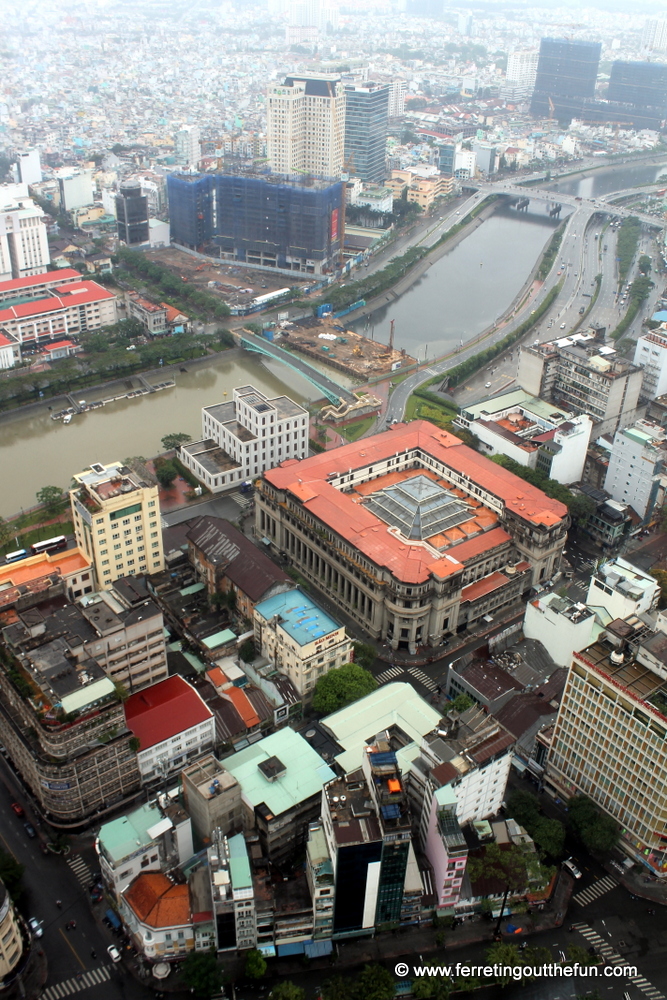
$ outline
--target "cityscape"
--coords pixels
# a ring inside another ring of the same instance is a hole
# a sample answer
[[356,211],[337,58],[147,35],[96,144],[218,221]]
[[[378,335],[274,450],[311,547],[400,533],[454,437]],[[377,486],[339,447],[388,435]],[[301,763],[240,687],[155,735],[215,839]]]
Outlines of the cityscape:
[[667,83],[667,17],[656,0],[600,0],[593,6],[522,5],[508,0],[453,6],[437,0],[247,0],[62,3],[1,4],[0,99],[0,998],[58,1000],[80,993],[99,1000],[458,1000],[667,1000]]

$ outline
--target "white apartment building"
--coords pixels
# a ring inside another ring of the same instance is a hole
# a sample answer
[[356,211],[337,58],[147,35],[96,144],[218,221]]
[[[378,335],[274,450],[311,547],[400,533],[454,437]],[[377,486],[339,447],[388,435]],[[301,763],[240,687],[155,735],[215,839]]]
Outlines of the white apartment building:
[[[596,639],[602,628],[597,619],[595,613],[584,604],[574,602],[555,593],[549,593],[527,603],[523,626],[524,638],[539,640],[549,652],[550,656],[558,666],[568,668],[572,661],[573,652],[582,650]],[[598,605],[602,603],[600,594],[595,599]]]
[[187,125],[180,129],[175,136],[175,155],[178,163],[182,165],[196,167],[201,158],[201,152],[200,131],[198,126],[194,125]]
[[645,24],[642,40],[642,49],[646,49],[650,51],[661,52],[667,51],[667,21],[656,19],[648,19]]
[[501,96],[504,100],[512,102],[529,100],[534,90],[539,52],[535,51],[515,51],[509,54],[505,82],[501,89]]
[[405,111],[405,101],[407,93],[407,82],[404,80],[393,80],[389,86],[389,94],[388,117],[391,118],[401,117]]
[[642,394],[648,398],[653,399],[667,393],[667,325],[663,324],[658,330],[647,333],[639,337],[636,344],[634,359],[634,364],[643,368]]
[[233,390],[233,400],[202,408],[202,440],[183,445],[180,449],[180,460],[214,493],[235,487],[288,459],[307,457],[309,412],[286,396],[269,398],[250,384]]
[[16,338],[4,331],[0,330],[0,369],[6,369],[12,367],[21,360],[21,355],[20,346]]
[[[76,336],[81,333],[115,323],[117,319],[117,302],[115,294],[92,281],[83,280],[44,288],[40,296],[35,294],[36,288],[25,290],[19,278],[16,284],[16,299],[9,306],[0,300],[0,329],[14,337],[19,344],[29,344],[33,346],[49,341]],[[3,292],[11,282],[5,282]]]
[[592,611],[602,606],[612,619],[625,619],[654,610],[657,606],[660,594],[660,588],[655,578],[621,557],[618,557],[601,565],[591,576],[586,603]]
[[273,172],[283,174],[308,173],[325,178],[338,178],[343,170],[345,127],[345,90],[340,77],[335,74],[322,74],[315,76],[291,76],[286,78],[283,84],[273,86],[268,92],[266,105],[267,115],[267,153]]
[[353,644],[344,627],[339,625],[302,591],[296,589],[272,596],[257,605],[254,610],[255,643],[262,656],[274,663],[281,673],[287,675],[305,701],[310,700],[317,680],[331,669],[338,668],[352,659]]
[[99,585],[106,590],[118,578],[139,573],[155,573],[165,569],[157,485],[144,483],[135,472],[117,461],[107,465],[93,463],[88,470],[77,474],[73,477],[77,484],[69,493],[75,532],[78,546],[93,563]]
[[27,184],[0,185],[0,281],[8,281],[46,272],[50,259],[46,227],[43,221],[44,212],[29,198]]
[[94,204],[94,192],[93,171],[89,169],[74,169],[70,167],[64,167],[54,173],[58,181],[61,211],[69,212],[82,207]]
[[615,501],[628,504],[645,521],[649,521],[659,499],[661,486],[660,481],[667,449],[664,428],[641,419],[633,427],[619,428],[614,437],[604,488]]
[[40,162],[39,149],[32,149],[17,153],[17,164],[20,182],[27,185],[40,183],[42,180],[42,172]]

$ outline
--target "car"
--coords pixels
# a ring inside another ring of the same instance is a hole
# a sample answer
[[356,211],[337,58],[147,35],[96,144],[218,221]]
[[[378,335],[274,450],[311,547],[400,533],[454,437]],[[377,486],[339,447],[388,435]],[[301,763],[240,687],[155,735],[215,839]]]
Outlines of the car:
[[490,388],[492,384],[491,382],[487,382],[484,387],[488,389],[489,388]]
[[121,961],[121,956],[116,946],[112,944],[107,947],[107,952],[113,963],[117,963]]
[[36,833],[35,829],[30,822],[25,822],[24,827],[27,835],[31,838],[36,838]]
[[564,322],[560,324],[560,329],[564,329],[566,328],[566,324]]
[[30,917],[28,921],[31,931],[36,938],[40,938],[43,934],[43,930],[41,922],[34,917]]
[[15,814],[19,817],[24,817],[24,809],[20,804],[16,802],[11,802],[11,808]]
[[563,863],[563,867],[576,879],[580,879],[582,876],[582,874],[576,866],[571,858],[564,860]]

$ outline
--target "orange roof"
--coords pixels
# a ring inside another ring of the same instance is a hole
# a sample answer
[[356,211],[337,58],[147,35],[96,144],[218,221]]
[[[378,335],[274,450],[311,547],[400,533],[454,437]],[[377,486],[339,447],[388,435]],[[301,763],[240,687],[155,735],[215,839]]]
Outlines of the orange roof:
[[215,687],[220,687],[231,682],[219,667],[214,667],[206,671],[206,676]]
[[91,567],[91,563],[77,548],[57,553],[35,555],[15,563],[0,566],[0,586],[16,586],[30,582],[56,570],[65,578]]
[[503,574],[498,572],[494,572],[488,576],[464,588],[461,593],[461,602],[472,602],[506,585],[509,581],[508,577]]
[[251,728],[260,724],[260,720],[246,694],[239,688],[233,686],[224,691],[224,696],[228,697],[236,709],[247,728]]
[[189,925],[191,921],[189,890],[186,884],[175,885],[167,876],[159,872],[147,872],[139,875],[130,885],[124,893],[124,898],[140,922],[154,928],[163,928]]

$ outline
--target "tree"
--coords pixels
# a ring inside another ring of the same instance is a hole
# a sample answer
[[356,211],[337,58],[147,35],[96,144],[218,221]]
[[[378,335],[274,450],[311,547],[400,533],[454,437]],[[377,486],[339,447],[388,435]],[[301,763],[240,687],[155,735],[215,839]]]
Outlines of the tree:
[[368,670],[373,664],[377,656],[377,652],[374,646],[356,640],[353,645],[354,649],[354,662],[359,666]]
[[13,531],[11,527],[4,518],[0,517],[0,548],[5,548],[11,540],[13,536]]
[[313,699],[313,707],[316,712],[323,714],[329,714],[369,694],[377,688],[377,682],[371,673],[353,662],[331,670],[319,679],[315,687]]
[[207,999],[220,992],[222,981],[221,971],[218,966],[217,959],[214,949],[207,952],[194,951],[189,953],[181,967],[181,976],[186,986],[198,997]]
[[554,870],[546,867],[542,864],[536,854],[523,845],[507,845],[504,851],[499,844],[494,842],[485,847],[477,856],[471,855],[468,862],[467,870],[472,883],[488,878],[497,880],[505,886],[504,899],[500,905],[496,933],[498,933],[508,896],[528,888],[541,889],[546,885]]
[[652,268],[652,262],[650,257],[646,254],[642,254],[639,258],[638,263],[638,268],[640,272],[644,275],[648,275]]
[[324,981],[320,991],[322,1000],[354,1000],[353,989],[353,981],[340,975],[336,975]]
[[540,817],[530,834],[539,848],[552,858],[558,859],[562,857],[564,851],[565,841],[565,826],[558,820],[545,817]]
[[590,954],[583,946],[572,944],[567,947],[567,964],[577,964],[580,966],[588,966],[600,964],[600,958],[595,954]]
[[385,968],[376,964],[370,964],[365,966],[361,973],[357,976],[354,986],[354,995],[357,1000],[393,1000],[395,993],[395,983],[393,975]]
[[164,451],[176,450],[182,444],[191,441],[191,435],[181,432],[165,435],[161,440]]
[[246,956],[244,973],[246,977],[252,979],[260,979],[265,975],[267,968],[267,963],[260,951],[256,949],[251,949]]
[[163,488],[170,488],[178,475],[178,471],[175,465],[171,461],[165,460],[156,465],[155,473],[159,483]]
[[591,498],[583,494],[579,494],[574,496],[569,506],[569,511],[572,518],[578,528],[584,528],[592,514],[596,512],[597,506],[595,501]]
[[474,702],[470,696],[464,693],[460,693],[449,705],[448,708],[459,713],[465,712],[468,709],[473,706]]
[[134,753],[138,753],[141,747],[141,741],[138,737],[134,736],[129,739],[128,744],[129,749]]
[[491,965],[497,965],[502,968],[495,981],[500,985],[506,986],[514,982],[520,981],[523,977],[520,971],[515,975],[511,974],[515,970],[520,970],[524,963],[520,950],[516,944],[498,941],[493,944],[486,952],[486,961]]
[[55,516],[63,511],[63,492],[59,487],[51,486],[45,486],[36,493],[36,497],[39,504],[45,508],[47,515]]
[[620,833],[620,827],[613,818],[604,813],[588,798],[580,795],[568,800],[568,821],[572,830],[588,851],[595,853],[605,853],[611,851],[617,844]]
[[450,978],[425,976],[416,978],[412,984],[412,995],[419,1000],[447,1000],[454,988],[454,984]]
[[274,987],[269,996],[273,1000],[305,1000],[305,991],[289,980],[284,980]]
[[540,819],[540,806],[538,798],[529,791],[521,790],[514,790],[507,797],[506,803],[508,812],[520,825],[524,826],[527,830],[535,825]]
[[242,660],[247,663],[253,662],[256,656],[256,650],[254,641],[252,639],[248,639],[239,647],[239,655]]
[[4,884],[12,900],[16,902],[22,894],[22,878],[24,871],[24,866],[18,862],[11,854],[4,850],[0,849],[0,879]]

